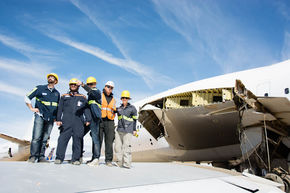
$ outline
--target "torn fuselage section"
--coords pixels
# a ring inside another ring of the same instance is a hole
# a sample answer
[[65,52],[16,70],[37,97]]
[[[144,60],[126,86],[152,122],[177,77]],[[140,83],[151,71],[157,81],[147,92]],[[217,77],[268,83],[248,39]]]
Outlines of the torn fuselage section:
[[[239,118],[233,98],[234,95],[233,88],[216,88],[212,89],[206,89],[176,94],[153,101],[144,105],[139,112],[139,121],[157,141],[161,137],[165,137],[169,145],[173,148],[177,150],[187,151],[188,155],[183,157],[182,160],[226,160],[233,157],[239,156],[241,153],[239,146],[239,137],[236,128]],[[225,155],[220,152],[228,149],[228,151]],[[232,148],[235,144],[237,148]],[[199,151],[204,149],[204,153]],[[217,148],[221,147],[221,151]]]
[[[237,160],[233,160],[232,165],[238,165],[240,164],[244,167],[254,168],[254,172],[262,176],[262,170],[269,172],[281,168],[288,172],[290,167],[289,163],[290,151],[290,146],[286,144],[289,140],[290,126],[290,101],[284,97],[263,97],[255,96],[251,91],[247,90],[241,81],[237,80],[235,88],[235,95],[234,100],[238,110],[240,119],[240,123],[238,125],[238,131],[240,134],[242,151],[250,147],[252,148],[252,152],[247,154],[243,153],[241,158]],[[259,140],[249,140],[249,131],[256,129],[256,136],[259,136]],[[251,144],[260,140],[261,142],[256,145]]]
[[[183,114],[187,114],[192,113],[190,109],[196,107],[195,115],[199,113],[202,109],[204,114],[211,113],[217,113],[222,112],[231,111],[235,108],[233,102],[229,105],[224,105],[220,108],[215,104],[220,103],[224,103],[228,101],[232,101],[233,95],[233,88],[222,88],[218,89],[208,89],[182,93],[170,96],[156,100],[144,105],[140,110],[139,115],[139,121],[148,131],[156,140],[161,137],[165,136],[168,137],[165,127],[171,127],[176,121],[174,114],[177,118],[177,122],[187,125],[187,121],[179,116],[179,113]],[[203,110],[202,106],[207,106],[207,110]],[[178,121],[180,117],[182,121]],[[192,124],[191,120],[188,124]],[[172,118],[168,118],[169,115]],[[187,116],[184,117],[187,119]],[[172,121],[169,119],[173,119]]]
[[[289,99],[280,97],[257,97],[250,91],[245,88],[246,87],[237,79],[235,87],[196,90],[163,97],[145,104],[139,111],[139,121],[157,141],[160,137],[164,137],[170,146],[176,151],[180,150],[186,152],[184,155],[179,155],[179,160],[204,161],[230,161],[235,166],[247,161],[249,157],[258,153],[265,155],[265,152],[272,152],[269,159],[280,157],[284,158],[288,156],[289,148],[285,148],[289,138],[290,112]],[[269,145],[269,150],[265,149],[266,140]],[[264,156],[262,159],[267,160],[268,158]],[[267,140],[264,136],[268,134]],[[262,165],[268,165],[266,162]]]
[[165,132],[163,124],[160,122],[162,114],[162,110],[159,108],[150,104],[146,104],[146,105],[142,107],[142,109],[139,113],[139,121],[153,137],[157,140],[165,135]]

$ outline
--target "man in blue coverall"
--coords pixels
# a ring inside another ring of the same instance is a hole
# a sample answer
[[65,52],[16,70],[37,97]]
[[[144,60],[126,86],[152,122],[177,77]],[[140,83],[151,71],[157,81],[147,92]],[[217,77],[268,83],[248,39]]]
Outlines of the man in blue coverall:
[[[57,108],[60,96],[59,92],[54,87],[58,82],[58,75],[54,73],[49,73],[47,77],[48,84],[36,86],[32,91],[25,96],[25,102],[28,107],[35,115],[33,131],[30,149],[30,155],[29,162],[34,163],[38,160],[38,162],[49,162],[45,158],[45,154],[46,144],[49,137],[53,128],[53,124],[56,118]],[[34,108],[32,107],[31,100],[35,97],[36,99]]]
[[60,135],[58,139],[58,142],[56,154],[55,164],[61,164],[65,157],[66,148],[69,141],[72,136],[73,139],[72,150],[72,158],[71,163],[74,165],[81,165],[80,159],[82,152],[82,141],[84,133],[84,125],[88,126],[91,121],[91,115],[86,98],[86,97],[78,92],[79,87],[77,84],[78,80],[74,78],[69,81],[70,92],[66,94],[63,94],[61,98],[59,103],[59,107],[57,113],[57,124],[60,128]]

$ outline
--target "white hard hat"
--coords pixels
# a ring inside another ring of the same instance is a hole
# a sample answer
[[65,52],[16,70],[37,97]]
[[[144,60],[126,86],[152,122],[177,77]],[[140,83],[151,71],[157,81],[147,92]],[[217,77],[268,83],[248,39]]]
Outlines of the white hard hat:
[[109,81],[104,85],[107,86],[115,87],[114,84],[114,82],[110,81]]

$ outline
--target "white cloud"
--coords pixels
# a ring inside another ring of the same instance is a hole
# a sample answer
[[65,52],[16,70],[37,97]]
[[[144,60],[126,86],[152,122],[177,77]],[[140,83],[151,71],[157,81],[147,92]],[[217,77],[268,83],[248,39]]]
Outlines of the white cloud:
[[286,20],[290,21],[290,14],[289,12],[290,6],[288,6],[282,1],[276,1],[272,2],[277,6],[279,12]]
[[216,1],[207,2],[203,1],[192,1],[188,0],[180,1],[152,0],[157,12],[165,23],[167,25],[182,36],[193,48],[194,52],[207,55],[217,64],[218,64],[223,72],[226,73],[252,66],[269,64],[273,62],[273,58],[266,41],[259,41],[243,34],[242,28],[240,27],[238,22],[234,21],[234,17],[229,17],[225,16],[224,11],[219,8]]
[[0,81],[0,92],[2,92],[6,93],[11,94],[22,97],[24,98],[25,94],[27,91],[27,90],[17,87],[14,86]]
[[72,4],[75,6],[91,20],[107,37],[109,37],[114,44],[126,59],[130,58],[123,47],[117,39],[109,29],[104,25],[103,25],[101,21],[97,19],[87,6],[86,7],[83,3],[82,5],[78,0],[71,0]]
[[23,41],[18,38],[5,35],[0,33],[0,42],[5,45],[15,50],[28,57],[28,58],[32,58],[35,57],[35,54],[39,54],[43,57],[49,57],[53,58],[56,54],[52,52],[38,47],[38,48],[35,47]]
[[195,26],[197,21],[196,21],[200,16],[200,10],[198,7],[187,1],[172,1],[152,0],[155,5],[157,11],[162,19],[166,24],[184,37],[188,42],[193,43],[193,40],[196,34],[194,30],[194,24]]
[[8,71],[26,76],[30,76],[31,77],[39,78],[43,77],[43,75],[49,72],[51,72],[52,68],[50,66],[38,63],[32,62],[23,62],[21,61],[4,58],[0,58],[0,68],[5,70]]
[[124,59],[115,57],[111,54],[95,46],[90,45],[72,40],[67,37],[46,32],[44,32],[45,34],[51,38],[63,43],[69,46],[73,47],[82,51],[90,54],[104,61],[122,68],[134,74],[140,75],[146,83],[148,86],[152,88],[153,84],[151,83],[155,82],[159,82],[167,85],[170,80],[168,77],[161,75],[153,71],[147,67],[135,61],[128,59]]
[[285,60],[290,59],[290,33],[286,31],[284,37],[284,42],[283,47],[281,52],[281,56],[283,60]]
[[[8,93],[11,94],[22,97],[21,100],[27,92],[31,89],[33,89],[28,86],[32,86],[33,87],[37,85],[32,85],[33,82],[38,82],[42,80],[44,81],[43,84],[46,84],[46,75],[49,73],[54,72],[54,68],[55,67],[44,64],[33,62],[24,62],[0,57],[0,69],[1,69],[10,73],[8,74],[13,77],[13,85],[5,83],[6,82],[0,82],[0,92]],[[64,93],[67,92],[69,79],[65,77],[64,77],[57,73],[59,76],[59,81],[56,87],[59,91],[60,93]],[[24,90],[22,87],[13,86],[16,85],[20,85],[24,82],[23,81],[24,78],[26,80],[26,86]],[[20,77],[24,77],[21,79],[17,79]]]
[[[143,78],[143,79],[150,88],[154,87],[153,86],[152,82],[157,81],[164,84],[168,84],[170,78],[153,71],[153,70],[143,64],[142,64],[131,59],[129,55],[126,50],[115,35],[112,32],[109,28],[103,25],[102,21],[98,20],[94,14],[90,10],[86,5],[82,4],[77,0],[71,0],[72,4],[78,8],[82,12],[103,32],[106,36],[110,38],[113,43],[118,49],[125,59],[116,58],[110,54],[105,52],[98,48],[78,43],[78,47],[74,44],[77,48],[93,55],[105,61],[118,66],[132,73],[136,73]],[[72,41],[69,41],[70,45],[72,45]]]
[[[6,82],[0,82],[0,92],[8,93],[14,95],[23,97],[27,93],[30,88],[23,89],[22,87],[18,87],[14,86],[15,85],[19,85],[23,84],[23,79],[19,79],[19,77],[23,77],[26,81],[26,85],[32,85],[29,83],[35,82],[36,79],[47,80],[45,76],[53,70],[54,66],[41,63],[36,60],[41,59],[47,62],[47,57],[54,57],[52,52],[43,49],[37,48],[31,45],[20,40],[20,38],[11,37],[4,35],[0,33],[0,42],[7,46],[12,48],[21,53],[29,58],[29,61],[26,62],[17,60],[0,57],[0,69],[10,72],[6,74],[13,77],[13,85],[9,83],[5,83],[9,80],[8,78]],[[61,79],[61,85],[64,83]]]

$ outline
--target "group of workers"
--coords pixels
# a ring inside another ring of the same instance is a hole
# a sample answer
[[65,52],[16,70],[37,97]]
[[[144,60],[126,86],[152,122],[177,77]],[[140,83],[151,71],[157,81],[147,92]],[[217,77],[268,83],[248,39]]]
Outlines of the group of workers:
[[[112,92],[115,86],[111,80],[107,82],[102,92],[96,88],[97,82],[94,77],[88,77],[85,84],[76,78],[72,78],[69,82],[69,92],[62,95],[62,97],[55,87],[59,80],[58,75],[54,73],[51,73],[46,76],[48,84],[36,86],[32,91],[25,96],[25,102],[29,109],[35,114],[31,145],[30,150],[30,156],[28,161],[32,163],[39,162],[48,162],[45,158],[45,153],[46,145],[52,130],[54,121],[59,128],[60,132],[57,146],[55,164],[62,164],[65,158],[65,154],[68,142],[72,137],[72,154],[71,163],[75,165],[80,165],[83,160],[83,139],[86,134],[90,132],[92,140],[92,159],[86,163],[91,166],[95,166],[99,165],[99,161],[103,139],[105,144],[105,162],[107,166],[113,166],[112,162],[113,158],[113,143],[115,140],[115,145],[116,165],[120,167],[131,168],[131,140],[136,131],[137,109],[127,101],[131,100],[129,91],[125,90],[121,93],[121,99],[122,103],[120,107],[116,108],[116,101]],[[87,93],[88,97],[79,93],[80,85]],[[118,117],[118,125],[116,131],[114,121],[116,113]],[[31,101],[35,97],[35,107],[32,106]]]

